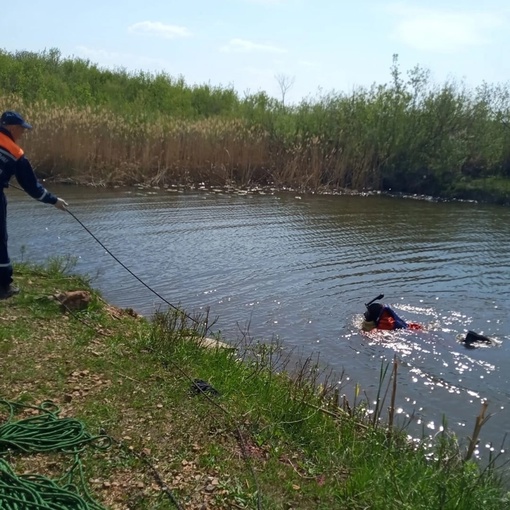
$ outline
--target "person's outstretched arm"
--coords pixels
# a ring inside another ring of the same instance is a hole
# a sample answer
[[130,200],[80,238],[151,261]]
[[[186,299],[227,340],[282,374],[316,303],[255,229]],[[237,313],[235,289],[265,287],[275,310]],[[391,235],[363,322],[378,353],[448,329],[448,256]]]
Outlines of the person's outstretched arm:
[[33,198],[42,202],[54,205],[61,210],[65,210],[68,204],[63,200],[54,195],[44,188],[38,180],[32,167],[28,159],[23,156],[16,163],[15,175],[18,182],[25,191]]

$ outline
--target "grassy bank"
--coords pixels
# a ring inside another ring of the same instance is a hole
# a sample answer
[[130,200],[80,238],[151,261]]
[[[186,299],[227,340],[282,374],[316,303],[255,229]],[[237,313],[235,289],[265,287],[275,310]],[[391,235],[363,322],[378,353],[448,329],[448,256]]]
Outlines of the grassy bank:
[[88,61],[62,58],[58,49],[40,53],[18,52],[13,54],[0,51],[0,109],[17,108],[38,128],[26,141],[26,147],[41,175],[106,185],[142,183],[160,184],[205,182],[212,185],[270,185],[291,187],[303,190],[344,189],[389,191],[432,195],[447,198],[473,198],[505,204],[510,204],[510,93],[508,85],[488,84],[472,89],[454,80],[441,84],[432,83],[427,70],[418,66],[402,73],[395,55],[387,83],[358,88],[347,93],[333,92],[306,99],[295,105],[286,105],[262,92],[240,98],[234,90],[187,84],[168,75],[105,70]]
[[[317,360],[307,359],[292,365],[277,346],[241,341],[236,350],[204,347],[199,340],[205,333],[204,318],[176,312],[158,313],[150,321],[106,304],[94,290],[87,309],[72,312],[53,297],[59,293],[80,289],[90,290],[85,279],[66,275],[57,259],[44,268],[25,265],[16,267],[17,281],[23,289],[20,295],[0,303],[0,399],[32,406],[51,399],[60,409],[60,417],[79,419],[91,434],[105,434],[115,439],[107,450],[87,445],[80,454],[84,482],[97,506],[118,509],[214,508],[321,509],[508,509],[509,500],[492,469],[480,470],[447,431],[437,436],[433,449],[412,445],[397,431],[390,432],[376,419],[365,417],[366,404],[339,400]],[[0,459],[7,461],[16,473],[35,472],[55,480],[68,470],[75,457],[61,452],[23,453],[2,443],[1,426],[8,416],[8,405],[0,404]],[[42,410],[17,406],[12,421],[38,416]],[[218,392],[195,393],[193,379],[202,379]],[[316,383],[324,381],[319,392]]]

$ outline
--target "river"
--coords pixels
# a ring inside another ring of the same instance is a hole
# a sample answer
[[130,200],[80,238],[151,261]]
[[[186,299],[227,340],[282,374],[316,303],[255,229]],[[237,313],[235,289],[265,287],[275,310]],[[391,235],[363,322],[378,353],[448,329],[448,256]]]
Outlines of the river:
[[[439,430],[444,416],[463,442],[471,433],[483,400],[487,399],[492,416],[483,429],[477,457],[488,458],[490,448],[499,453],[504,435],[510,431],[509,383],[510,377],[510,209],[498,206],[459,202],[449,203],[378,196],[310,195],[294,193],[230,192],[208,189],[197,190],[121,188],[112,190],[69,186],[49,186],[70,203],[70,210],[124,265],[169,302],[197,314],[209,308],[211,317],[218,317],[214,331],[221,331],[227,341],[235,342],[248,326],[251,337],[265,341],[278,338],[285,348],[307,356],[318,352],[322,361],[334,371],[351,402],[354,382],[374,401],[381,367],[398,355],[401,362],[398,379],[398,405],[401,418],[412,417],[410,428],[434,436]],[[75,271],[93,276],[92,284],[114,305],[133,308],[146,316],[166,305],[115,261],[71,215],[41,204],[10,188],[8,215],[11,259],[41,262],[54,255],[78,257]],[[365,304],[379,293],[404,319],[425,324],[426,331],[363,335],[359,328]],[[494,338],[498,344],[470,350],[458,342],[470,329]]]

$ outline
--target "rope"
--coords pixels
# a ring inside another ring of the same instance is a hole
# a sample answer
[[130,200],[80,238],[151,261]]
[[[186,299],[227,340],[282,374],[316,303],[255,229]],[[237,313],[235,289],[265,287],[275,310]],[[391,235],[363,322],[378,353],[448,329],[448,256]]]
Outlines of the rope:
[[[34,406],[0,399],[0,404],[8,408],[8,420],[0,426],[0,453],[4,453],[9,449],[26,453],[45,453],[57,451],[74,454],[74,462],[70,469],[59,480],[53,480],[37,474],[17,475],[5,459],[0,458],[0,509],[5,510],[37,510],[41,509],[60,510],[106,510],[94,500],[85,486],[83,470],[79,454],[87,444],[95,443],[95,447],[106,450],[111,444],[111,439],[105,435],[94,436],[88,433],[80,421],[70,418],[59,418],[59,408],[48,400],[38,406]],[[20,408],[37,410],[41,414],[20,420],[14,420],[15,411]],[[78,470],[82,495],[78,493],[77,485],[72,484],[74,472]],[[57,482],[63,483],[61,487]]]
[[7,462],[0,458],[0,509],[5,510],[37,510],[41,509],[60,510],[104,510],[106,509],[87,495],[83,497],[76,493],[76,486],[69,484],[61,487],[54,481],[43,476],[34,474],[16,475]]
[[[175,310],[181,313],[192,321],[199,325],[202,324],[198,320],[185,313],[184,311],[171,303],[165,298],[147,284],[137,275],[123,263],[101,242],[79,218],[66,207],[66,212],[70,214],[91,237],[121,266],[140,283],[170,307]],[[24,190],[16,185],[11,184],[9,186],[20,191]],[[211,325],[205,331],[206,334]]]
[[[240,428],[229,411],[209,397],[206,393],[197,386],[191,376],[170,359],[169,362],[187,379],[191,382],[208,401],[218,408],[231,420],[236,430],[236,437],[239,444],[244,461],[250,471],[254,483],[257,496],[257,509],[260,510],[262,505],[261,498],[261,493],[256,473],[253,466]],[[119,260],[70,210],[66,208],[66,210],[89,234],[106,252],[130,274],[143,285],[169,306],[194,322],[198,325],[202,325],[200,322],[172,304],[148,285]],[[145,459],[143,459],[155,473],[156,480],[162,489],[179,510],[180,507],[168,488],[152,465]],[[206,321],[205,326],[204,337],[212,326],[212,324],[208,326]],[[9,185],[23,192],[21,188],[11,184]]]
[[103,249],[119,264],[130,274],[139,282],[160,299],[164,302],[170,307],[179,312],[197,324],[201,324],[198,320],[192,317],[179,308],[175,306],[162,296],[156,291],[147,284],[115,256],[83,223],[83,222],[76,217],[76,215],[66,208],[66,210]]
[[[111,444],[111,439],[105,435],[93,436],[86,431],[83,423],[73,418],[59,418],[59,409],[51,402],[46,401],[39,406],[33,406],[7,401],[0,398],[0,405],[6,405],[9,411],[9,417],[6,423],[0,426],[0,454],[9,448],[27,453],[44,453],[56,451],[61,451],[67,453],[75,453],[82,450],[88,444],[95,442],[95,446],[101,449],[107,449]],[[13,420],[16,407],[29,408],[39,410],[41,414],[17,421]]]
[[[99,449],[108,449],[112,443],[121,444],[103,431],[95,436],[88,433],[83,423],[73,418],[59,418],[59,409],[53,402],[47,401],[35,406],[0,399],[0,404],[8,408],[8,420],[0,426],[0,455],[9,449],[26,453],[47,453],[57,451],[74,454],[74,462],[69,470],[56,481],[37,474],[17,475],[5,460],[0,457],[0,510],[7,510],[106,510],[94,500],[86,487],[82,463],[79,455],[88,443]],[[151,469],[156,480],[164,493],[178,510],[183,510],[153,465],[143,456],[129,452],[139,458]],[[15,413],[18,408],[38,410],[40,414],[20,420],[14,420]],[[80,491],[72,479],[77,471]]]

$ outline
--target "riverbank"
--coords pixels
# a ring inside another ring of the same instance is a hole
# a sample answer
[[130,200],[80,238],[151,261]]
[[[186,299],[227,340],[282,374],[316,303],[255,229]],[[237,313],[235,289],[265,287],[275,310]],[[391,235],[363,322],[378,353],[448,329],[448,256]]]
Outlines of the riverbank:
[[0,51],[0,109],[18,109],[35,127],[23,141],[25,150],[35,165],[40,176],[76,180],[103,185],[128,185],[146,183],[153,185],[205,183],[209,185],[260,186],[290,187],[301,191],[326,189],[370,190],[510,204],[510,174],[508,86],[485,84],[473,90],[453,80],[440,85],[431,82],[428,72],[418,66],[402,74],[396,55],[391,66],[389,82],[341,93],[332,92],[288,106],[262,92],[240,96],[231,88],[214,88],[209,85],[188,86],[181,77],[103,70],[89,61],[62,58],[57,48],[42,53],[18,52],[11,54]]
[[[246,342],[232,349],[206,348],[196,339],[204,337],[206,317],[194,317],[179,313],[159,313],[150,321],[129,310],[120,310],[105,303],[83,278],[67,275],[60,260],[51,260],[44,268],[25,265],[16,266],[16,280],[22,289],[21,295],[0,303],[0,399],[34,405],[50,399],[62,410],[60,416],[78,418],[92,434],[104,433],[115,439],[108,450],[85,448],[81,455],[86,486],[97,503],[111,509],[218,508],[247,508],[296,509],[325,508],[504,509],[509,502],[492,469],[481,471],[475,462],[467,459],[449,432],[440,433],[432,450],[410,445],[404,435],[386,429],[379,420],[366,419],[366,404],[347,397],[341,400],[327,381],[327,376],[312,358],[292,367],[277,346]],[[0,451],[0,456],[8,461],[17,473],[31,471],[56,479],[72,464],[72,458],[61,453],[31,455]],[[91,293],[83,311],[76,300],[62,305],[54,296],[79,289]],[[21,408],[15,419],[36,414],[38,410]],[[195,378],[205,382],[205,393],[196,392]],[[6,409],[0,406],[0,418],[6,419]],[[318,394],[317,383],[326,381]],[[391,406],[391,402],[381,402],[381,408]]]
[[483,203],[507,206],[510,205],[510,180],[493,182],[490,190],[486,189],[489,185],[485,182],[481,183],[471,183],[464,187],[460,186],[454,196],[434,196],[421,194],[374,190],[360,190],[327,186],[322,186],[316,189],[286,186],[276,186],[272,184],[259,185],[255,184],[241,186],[229,181],[222,184],[211,185],[204,182],[192,183],[171,183],[155,184],[144,181],[126,185],[122,182],[112,183],[107,184],[103,182],[99,183],[77,178],[49,178],[48,183],[91,187],[91,188],[114,189],[124,188],[129,190],[136,189],[140,191],[153,190],[166,190],[170,192],[181,192],[197,191],[232,194],[258,194],[293,193],[302,195],[363,196],[383,196],[426,201],[431,202],[460,202]]

